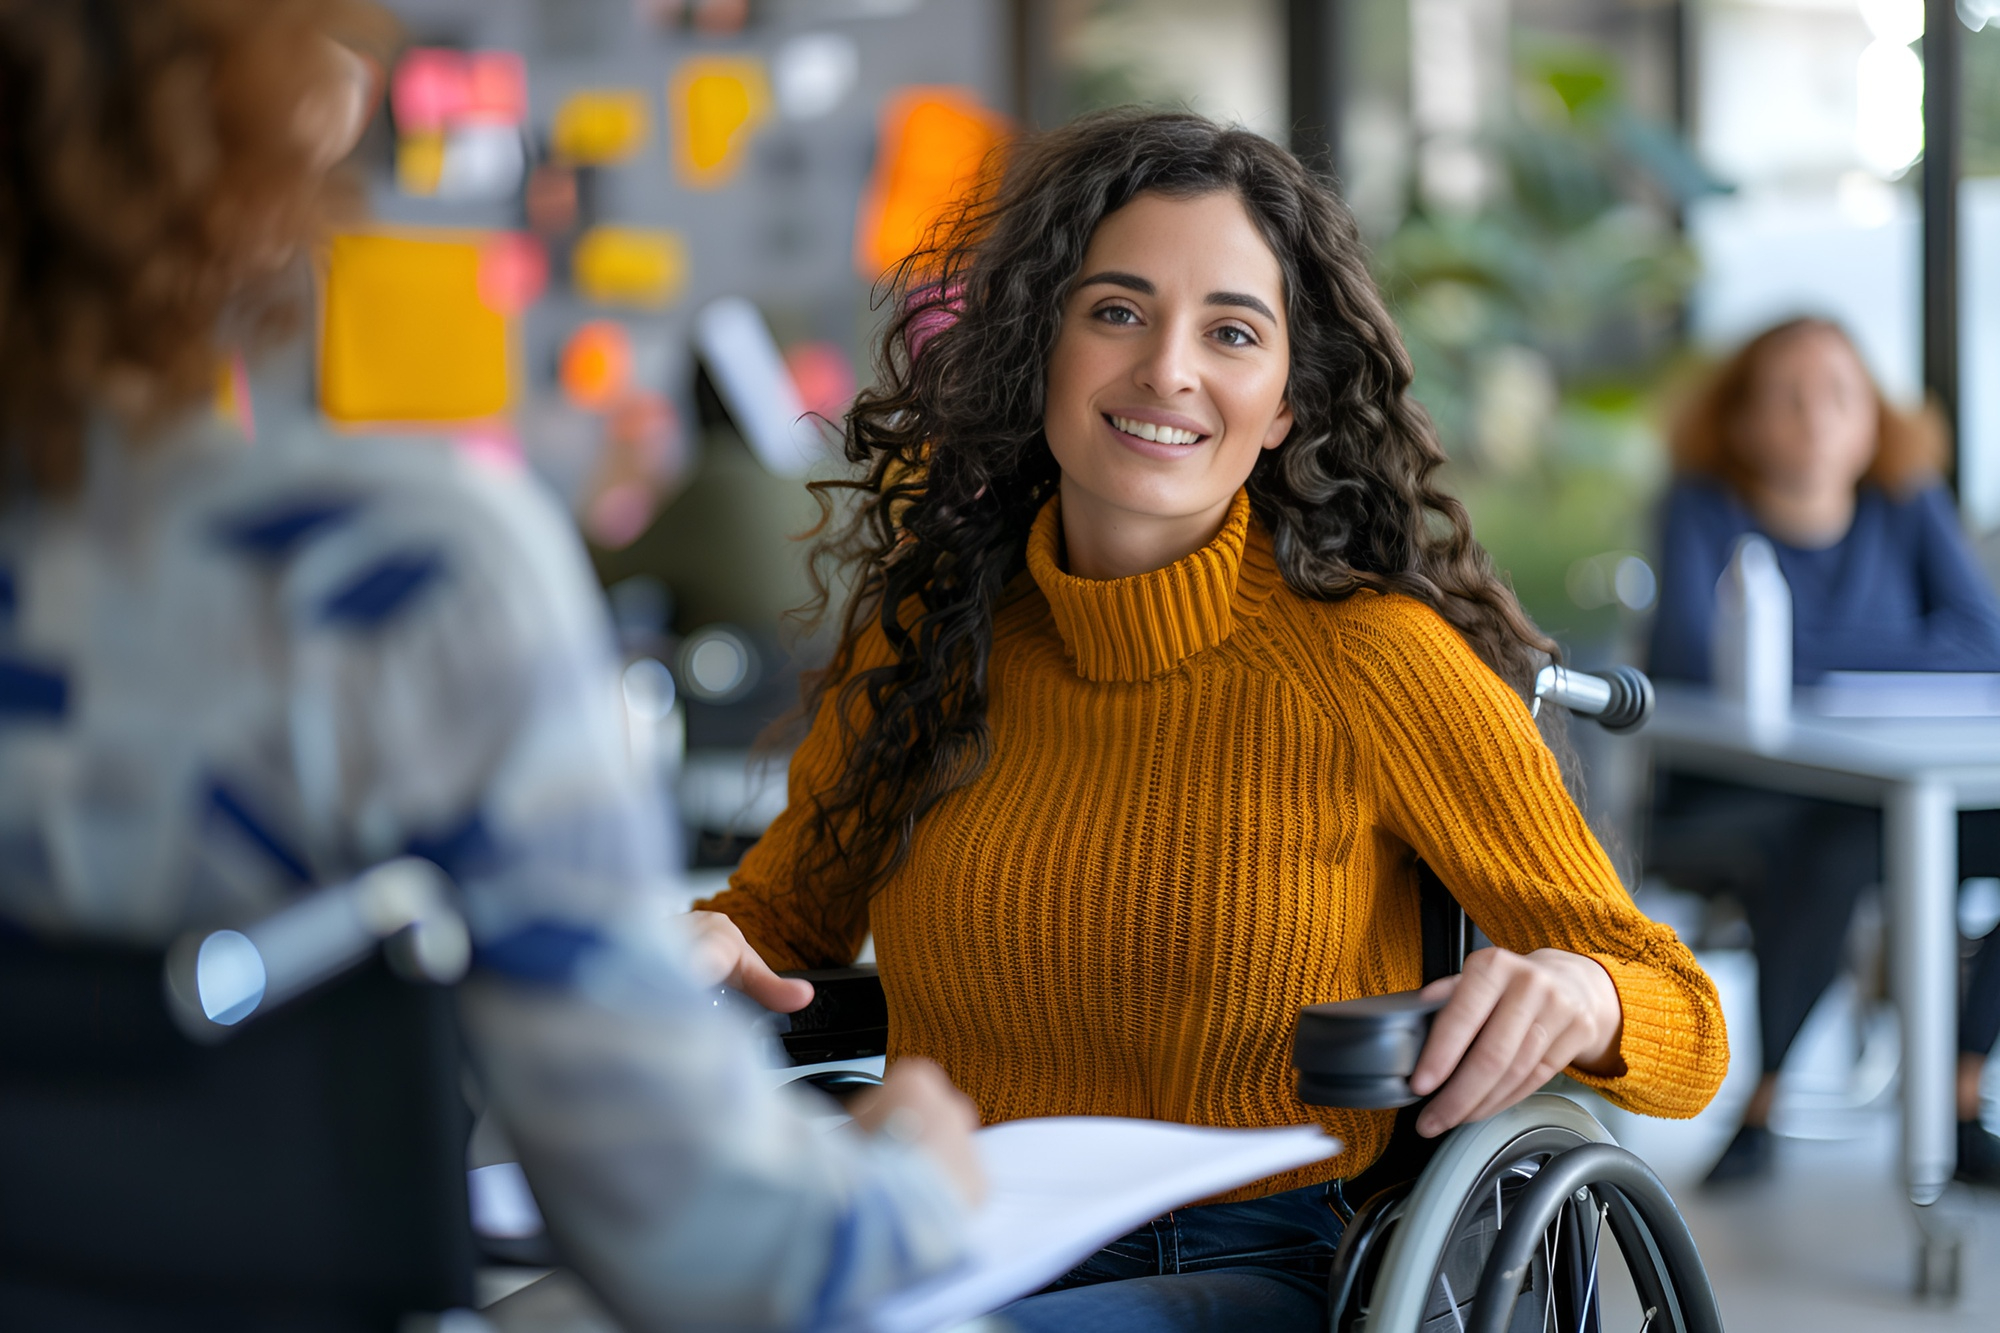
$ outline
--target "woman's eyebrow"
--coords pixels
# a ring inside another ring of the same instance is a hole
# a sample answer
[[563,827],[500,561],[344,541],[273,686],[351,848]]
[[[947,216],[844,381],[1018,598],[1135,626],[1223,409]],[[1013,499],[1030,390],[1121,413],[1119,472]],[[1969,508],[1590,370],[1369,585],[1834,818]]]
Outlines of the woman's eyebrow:
[[1209,293],[1205,299],[1206,304],[1244,308],[1255,311],[1276,324],[1276,317],[1272,310],[1261,300],[1249,294],[1223,291]]
[[1121,271],[1104,271],[1079,280],[1075,285],[1076,289],[1100,284],[1118,286],[1147,296],[1156,295],[1155,285],[1144,277]]

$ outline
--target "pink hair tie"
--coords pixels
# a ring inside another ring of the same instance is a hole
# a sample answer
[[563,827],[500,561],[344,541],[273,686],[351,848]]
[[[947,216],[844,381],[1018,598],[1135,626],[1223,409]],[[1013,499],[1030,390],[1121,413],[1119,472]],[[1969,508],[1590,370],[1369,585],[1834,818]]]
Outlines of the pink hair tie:
[[940,293],[939,286],[931,285],[912,292],[906,302],[906,308],[913,311],[904,330],[904,339],[911,361],[915,362],[929,341],[938,333],[952,326],[964,310],[963,284],[954,284]]

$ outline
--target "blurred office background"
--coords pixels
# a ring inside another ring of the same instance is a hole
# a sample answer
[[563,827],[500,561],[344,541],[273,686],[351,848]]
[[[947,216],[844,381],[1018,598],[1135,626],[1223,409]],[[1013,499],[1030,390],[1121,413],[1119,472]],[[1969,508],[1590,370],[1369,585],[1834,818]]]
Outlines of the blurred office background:
[[[1006,135],[1126,101],[1186,106],[1285,141],[1338,178],[1364,230],[1478,531],[1534,616],[1584,665],[1635,656],[1656,590],[1650,517],[1668,475],[1663,439],[1677,396],[1704,365],[1762,327],[1800,313],[1840,319],[1897,400],[1932,399],[1956,426],[1956,494],[1975,536],[2000,523],[2000,128],[2000,0],[1129,0],[394,0],[408,37],[362,155],[375,222],[335,246],[324,271],[321,334],[296,361],[247,368],[256,416],[317,412],[345,431],[442,431],[495,466],[531,469],[568,504],[595,555],[624,639],[635,738],[678,789],[695,886],[711,887],[782,801],[782,763],[753,763],[753,745],[789,708],[825,640],[785,615],[809,594],[799,535],[818,518],[806,481],[838,468],[830,422],[867,379],[877,280]],[[1799,1051],[1780,1127],[1820,1146],[1762,1202],[1693,1206],[1726,1292],[1759,1327],[1914,1326],[1890,1158],[1893,1036],[1871,1005],[1865,928],[1858,977],[1824,1004]],[[1596,823],[1628,867],[1644,770],[1594,736],[1585,755]],[[1739,1011],[1747,957],[1728,920],[1635,883],[1634,890],[1698,941]],[[1740,1100],[1690,1130],[1627,1129],[1680,1181],[1725,1139]],[[1867,1225],[1731,1270],[1742,1241],[1810,1214],[1876,1219]],[[2000,1233],[1967,1258],[1967,1301],[1939,1327],[1992,1309]],[[2000,914],[2000,884],[1967,909]]]
[[672,673],[689,747],[742,749],[794,697],[794,663],[813,654],[781,621],[807,594],[796,535],[817,518],[800,475],[832,464],[831,431],[738,419],[780,363],[797,408],[833,420],[867,373],[873,283],[1000,137],[1123,101],[1185,105],[1287,141],[1339,176],[1418,364],[1417,388],[1453,455],[1452,483],[1531,612],[1584,664],[1630,654],[1656,588],[1645,535],[1666,472],[1661,438],[1677,392],[1704,360],[1786,315],[1828,313],[1849,326],[1888,392],[1909,403],[1931,394],[1959,426],[1958,494],[1975,533],[2000,526],[2000,388],[1975,370],[2000,355],[2000,45],[1977,0],[1957,5],[1952,96],[1930,116],[1953,127],[1953,151],[1926,154],[1924,0],[872,0],[398,0],[410,43],[389,78],[389,109],[364,148],[378,233],[334,250],[318,361],[258,400],[322,411],[346,429],[447,429],[473,449],[532,468],[571,503],[636,648],[651,645]]

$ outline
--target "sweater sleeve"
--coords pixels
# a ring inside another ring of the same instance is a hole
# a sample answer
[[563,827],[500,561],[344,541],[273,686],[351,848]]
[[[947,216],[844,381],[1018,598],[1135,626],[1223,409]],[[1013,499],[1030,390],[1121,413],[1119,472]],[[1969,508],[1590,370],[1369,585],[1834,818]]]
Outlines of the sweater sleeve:
[[[797,865],[808,849],[817,800],[836,786],[848,760],[851,743],[866,721],[859,707],[841,714],[839,682],[826,691],[808,734],[790,760],[786,807],[747,853],[723,893],[695,903],[693,908],[727,914],[763,959],[776,970],[852,965],[869,930],[867,902],[862,898],[836,905],[797,880]],[[852,674],[889,661],[890,648],[879,630],[870,630],[855,649]]]
[[1522,703],[1435,612],[1408,598],[1359,594],[1335,621],[1339,659],[1360,738],[1384,825],[1433,867],[1488,938],[1518,953],[1549,946],[1589,956],[1604,966],[1616,986],[1623,1012],[1620,1073],[1606,1078],[1571,1069],[1570,1075],[1632,1111],[1676,1118],[1692,1117],[1710,1101],[1728,1068],[1728,1049],[1723,1016],[1713,983],[1672,931],[1640,914],[1565,788],[1558,767]]

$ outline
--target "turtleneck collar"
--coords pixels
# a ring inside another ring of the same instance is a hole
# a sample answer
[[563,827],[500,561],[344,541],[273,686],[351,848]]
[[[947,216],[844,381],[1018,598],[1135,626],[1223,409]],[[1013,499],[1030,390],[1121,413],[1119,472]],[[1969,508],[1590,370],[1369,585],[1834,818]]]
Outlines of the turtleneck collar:
[[1059,556],[1062,538],[1059,496],[1050,499],[1036,518],[1027,543],[1027,567],[1051,608],[1053,619],[1080,676],[1093,681],[1142,681],[1171,671],[1185,659],[1226,640],[1244,615],[1253,613],[1279,581],[1267,537],[1253,520],[1246,491],[1238,490],[1221,529],[1208,544],[1171,565],[1144,574],[1109,580],[1081,579],[1061,570]]

